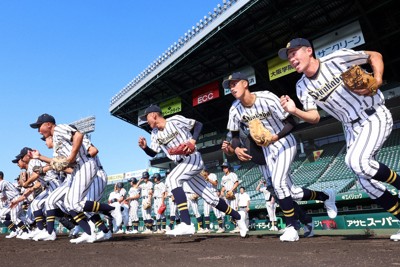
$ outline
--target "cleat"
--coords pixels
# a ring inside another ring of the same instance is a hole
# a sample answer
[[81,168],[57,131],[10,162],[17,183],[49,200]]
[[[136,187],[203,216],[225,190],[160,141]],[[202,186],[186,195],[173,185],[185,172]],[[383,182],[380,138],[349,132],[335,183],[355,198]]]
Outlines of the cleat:
[[278,227],[274,225],[275,226],[270,226],[272,227],[268,230],[273,231],[279,231]]
[[149,229],[147,229],[143,231],[142,234],[152,234],[153,232]]
[[106,233],[105,233],[102,231],[98,232],[95,236],[95,242],[104,240],[108,240],[112,237],[112,233],[113,232],[109,231]]
[[124,234],[125,232],[121,229],[119,230],[114,234]]
[[219,227],[217,231],[215,232],[218,233],[224,233],[225,231],[225,229],[220,227]]
[[245,218],[246,216],[244,211],[240,211],[238,212],[241,216],[241,219],[237,221],[237,225],[239,229],[240,235],[242,237],[246,237],[248,230],[248,229],[245,222]]
[[22,232],[22,233],[16,236],[16,238],[24,240],[29,240],[30,238],[29,233],[27,232]]
[[207,229],[206,229],[201,228],[197,230],[197,232],[198,234],[202,234],[207,233]]
[[88,234],[84,232],[81,236],[75,239],[71,239],[70,242],[73,243],[77,244],[84,243],[92,243],[96,241],[96,237],[93,235],[88,235]]
[[329,218],[334,219],[337,215],[337,208],[335,203],[336,199],[336,195],[335,191],[331,189],[328,189],[323,192],[329,196],[329,197],[326,201],[325,199],[324,205],[327,210],[327,215],[328,213]]
[[400,240],[400,229],[397,233],[390,236],[390,240],[392,240],[396,242]]
[[240,233],[240,231],[238,227],[235,227],[234,229],[229,232],[231,233]]
[[165,231],[170,231],[171,230],[170,226],[166,226]]
[[40,236],[41,237],[34,240],[36,241],[52,241],[56,240],[56,234],[54,230],[50,235],[46,230],[45,234],[41,234]]
[[185,235],[193,235],[195,232],[195,228],[193,224],[189,225],[186,224],[182,222],[178,225],[172,230],[166,232],[165,234],[168,235],[176,236]]
[[12,231],[9,233],[10,234],[4,237],[8,239],[16,237],[18,235],[17,231]]
[[285,228],[285,232],[280,236],[280,241],[285,242],[292,242],[297,241],[299,240],[299,236],[297,231],[293,226],[289,226]]
[[304,233],[304,235],[303,236],[307,238],[315,236],[314,235],[314,223],[312,220],[312,222],[307,224],[303,227]]

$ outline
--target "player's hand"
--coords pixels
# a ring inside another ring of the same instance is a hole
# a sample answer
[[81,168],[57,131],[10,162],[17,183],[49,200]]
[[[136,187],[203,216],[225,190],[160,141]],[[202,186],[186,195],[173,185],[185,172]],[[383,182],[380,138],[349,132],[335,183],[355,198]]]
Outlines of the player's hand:
[[280,103],[283,109],[287,112],[291,114],[295,113],[296,109],[296,106],[293,100],[287,95],[284,95],[280,97]]
[[145,138],[143,137],[139,137],[138,143],[139,147],[142,147],[140,148],[145,149],[147,146],[147,142]]
[[229,155],[233,155],[233,149],[230,143],[231,142],[229,142],[225,140],[224,140],[221,146],[221,150],[226,154]]
[[252,156],[247,154],[247,149],[245,148],[241,148],[237,147],[235,150],[235,154],[236,154],[239,160],[244,161],[250,161],[252,158]]
[[31,150],[33,151],[28,151],[29,156],[33,158],[33,159],[37,159],[39,158],[41,154],[40,153],[38,150]]

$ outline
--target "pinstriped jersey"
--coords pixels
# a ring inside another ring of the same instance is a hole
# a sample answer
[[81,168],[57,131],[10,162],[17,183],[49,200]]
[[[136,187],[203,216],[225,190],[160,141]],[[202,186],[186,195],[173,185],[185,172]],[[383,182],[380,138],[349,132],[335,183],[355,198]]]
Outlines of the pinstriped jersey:
[[[223,176],[221,180],[221,186],[225,187],[226,192],[227,191],[231,191],[233,188],[235,183],[238,182],[238,178],[236,174],[237,173],[231,172],[226,175]],[[236,193],[236,190],[235,191]]]
[[350,122],[359,118],[362,111],[379,104],[384,104],[384,98],[380,90],[373,96],[360,96],[346,89],[340,76],[346,70],[353,65],[361,65],[367,63],[369,56],[363,51],[356,51],[348,49],[342,49],[324,57],[320,58],[320,67],[317,73],[313,77],[309,78],[303,75],[296,85],[296,90],[298,98],[303,105],[304,110],[308,110],[317,109],[317,105],[335,118],[342,122]]
[[[54,182],[56,187],[59,185],[59,174],[52,170],[48,170],[45,175],[41,176],[39,176],[38,180],[41,184],[43,186],[47,186],[47,182]],[[46,163],[38,159],[30,159],[28,165],[27,172],[30,176],[31,175],[33,171],[33,167],[37,166],[41,166],[43,167],[47,165]]]
[[[140,189],[135,187],[131,187],[128,192],[129,196],[129,197],[133,197],[139,195],[140,195]],[[136,201],[138,200],[136,199],[135,199]]]
[[193,119],[189,119],[184,117],[180,115],[176,115],[166,119],[165,127],[162,131],[154,128],[151,133],[151,143],[150,148],[158,153],[162,149],[170,159],[174,161],[178,161],[183,157],[180,155],[169,155],[167,151],[168,149],[179,146],[181,144],[186,142],[192,138],[191,131],[196,121]]
[[[53,136],[53,156],[63,156],[67,157],[71,154],[72,148],[73,134],[78,131],[66,124],[55,125]],[[89,160],[85,148],[82,144],[76,157],[76,162],[81,163],[85,162]]]
[[139,185],[139,189],[140,187],[142,197],[148,197],[150,190],[154,189],[153,188],[153,183],[149,181],[147,183],[143,183]]
[[153,191],[154,193],[153,192],[153,197],[161,197],[163,193],[164,194],[167,191],[166,186],[163,182],[159,182],[159,183],[154,185]]
[[284,125],[283,120],[286,119],[289,114],[283,110],[280,104],[280,101],[278,97],[272,93],[268,91],[261,91],[252,93],[257,97],[254,103],[251,107],[244,107],[239,100],[235,100],[232,105],[229,112],[229,119],[227,127],[228,131],[238,131],[242,128],[248,129],[248,123],[252,120],[258,118],[267,129],[273,134],[277,134],[283,129]]
[[20,193],[16,187],[10,182],[5,180],[1,180],[0,183],[0,195],[5,196],[8,200],[12,201],[15,197],[19,196]]

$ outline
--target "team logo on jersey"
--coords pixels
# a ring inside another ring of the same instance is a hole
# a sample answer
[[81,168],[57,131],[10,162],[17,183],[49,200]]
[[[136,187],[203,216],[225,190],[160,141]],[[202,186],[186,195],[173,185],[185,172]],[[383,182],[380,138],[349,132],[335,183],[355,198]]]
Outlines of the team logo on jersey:
[[243,115],[242,117],[242,121],[247,122],[248,122],[254,119],[261,119],[259,120],[265,119],[271,116],[271,112],[261,112],[263,113],[259,113],[252,115]]
[[333,80],[330,81],[326,83],[320,88],[315,90],[309,91],[309,93],[314,99],[322,102],[326,101],[331,94],[342,84],[342,80],[338,77],[334,77]]
[[171,141],[179,134],[178,132],[175,132],[168,134],[164,137],[159,137],[157,138],[157,142],[161,145],[165,145],[169,143]]

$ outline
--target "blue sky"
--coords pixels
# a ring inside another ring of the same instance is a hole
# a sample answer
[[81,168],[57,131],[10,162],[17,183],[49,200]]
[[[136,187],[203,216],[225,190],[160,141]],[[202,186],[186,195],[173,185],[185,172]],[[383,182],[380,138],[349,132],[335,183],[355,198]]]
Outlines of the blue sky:
[[148,158],[137,146],[138,136],[145,136],[148,140],[148,133],[110,115],[109,110],[110,99],[129,82],[189,29],[218,5],[223,0],[185,0],[163,1],[159,0],[139,1],[128,0],[110,1],[101,0],[69,1],[20,0],[20,1],[0,1],[0,90],[1,94],[0,137],[0,168],[5,174],[5,179],[11,181],[19,175],[19,168],[10,162],[23,146],[35,148],[45,155],[50,156],[51,152],[40,139],[39,133],[28,126],[42,113],[49,113],[56,118],[57,123],[68,123],[93,114],[96,118],[96,129],[92,136],[92,143],[99,148],[101,161],[109,175],[141,169],[148,167]]

